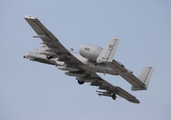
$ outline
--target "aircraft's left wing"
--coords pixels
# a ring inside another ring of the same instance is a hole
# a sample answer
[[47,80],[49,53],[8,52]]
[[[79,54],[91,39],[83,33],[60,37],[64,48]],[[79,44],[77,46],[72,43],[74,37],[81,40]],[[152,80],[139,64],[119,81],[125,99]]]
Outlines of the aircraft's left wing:
[[95,73],[91,73],[91,75],[88,75],[88,74],[84,77],[77,77],[76,79],[79,81],[86,82],[90,82],[90,85],[93,86],[97,86],[100,88],[97,88],[105,91],[97,91],[99,96],[106,96],[111,97],[115,100],[116,99],[116,95],[120,96],[120,97],[124,98],[129,101],[133,103],[140,103],[138,99],[123,89],[117,86],[115,86],[111,84],[103,79],[98,75]]
[[59,56],[63,58],[64,58],[64,60],[70,63],[79,64],[81,64],[81,62],[68,51],[59,41],[43,24],[36,18],[32,16],[25,16],[24,18],[33,29],[36,33],[37,34],[32,37],[39,38],[43,39],[42,40],[42,44],[43,44],[47,47],[46,52],[45,50],[42,54],[54,56]]

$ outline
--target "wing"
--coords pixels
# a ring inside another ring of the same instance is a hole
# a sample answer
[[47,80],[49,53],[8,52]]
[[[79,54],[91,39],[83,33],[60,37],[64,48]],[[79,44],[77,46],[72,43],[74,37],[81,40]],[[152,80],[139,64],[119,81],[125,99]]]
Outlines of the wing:
[[90,85],[93,86],[98,86],[99,88],[100,89],[105,91],[97,91],[99,96],[106,96],[111,97],[115,100],[116,99],[116,95],[120,96],[120,97],[124,98],[129,101],[135,103],[140,103],[138,99],[132,95],[128,93],[128,92],[117,86],[115,86],[106,81],[99,76],[95,73],[90,73],[92,74],[86,74],[86,76],[84,77],[77,77],[76,79],[81,82],[90,82]]
[[43,45],[44,43],[47,48],[46,51],[45,50],[42,54],[54,56],[61,57],[62,60],[63,58],[63,61],[70,63],[79,64],[81,63],[78,59],[71,54],[59,41],[43,24],[36,18],[31,16],[25,16],[24,18],[33,29],[36,33],[36,35],[32,37],[39,38],[41,38],[43,42],[42,43]]

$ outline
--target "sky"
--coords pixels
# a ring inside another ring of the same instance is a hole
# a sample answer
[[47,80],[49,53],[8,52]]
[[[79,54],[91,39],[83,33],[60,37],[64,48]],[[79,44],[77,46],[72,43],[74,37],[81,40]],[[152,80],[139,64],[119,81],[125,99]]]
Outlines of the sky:
[[[171,79],[170,73],[171,69],[171,20],[171,1],[169,0],[120,0],[88,0],[84,1],[76,0],[51,0],[47,1],[37,0],[0,0],[0,11],[0,60],[0,120],[72,120],[92,120],[96,119],[101,120],[105,119],[112,120],[114,119],[119,120],[127,119],[134,120],[171,120],[171,95],[170,91]],[[74,77],[65,76],[64,71],[59,70],[54,66],[33,62],[22,57],[30,50],[41,47],[41,40],[31,37],[36,34],[24,19],[24,15],[31,15],[38,18],[60,41],[68,49],[73,48],[77,53],[81,44],[88,43],[93,44],[97,46],[104,47],[110,38],[115,37],[120,39],[120,41],[114,59],[120,61],[126,67],[132,70],[137,77],[144,66],[153,66],[155,69],[147,91],[131,91],[131,85],[119,76],[105,75],[101,75],[105,80],[126,90],[140,100],[141,104],[134,104],[127,101],[125,99],[119,98],[115,101],[107,97],[100,97],[96,95],[97,88],[89,86],[89,84],[79,85]]]

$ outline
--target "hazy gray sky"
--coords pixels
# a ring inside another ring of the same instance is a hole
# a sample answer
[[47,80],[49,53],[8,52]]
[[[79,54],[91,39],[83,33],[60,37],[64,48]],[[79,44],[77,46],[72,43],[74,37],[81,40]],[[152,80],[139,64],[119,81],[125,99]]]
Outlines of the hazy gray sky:
[[[51,1],[33,0],[1,0],[0,9],[0,56],[0,120],[76,120],[104,120],[102,119],[111,120],[115,119],[118,120],[128,119],[133,120],[171,120],[171,95],[170,91],[171,79],[171,46],[171,1],[167,0],[142,0],[144,1],[136,0],[106,0],[86,0],[84,3],[79,0],[55,0]],[[110,98],[96,96],[96,87],[92,87],[87,84],[80,86],[77,82],[74,77],[65,76],[63,71],[58,70],[56,67],[34,62],[22,58],[28,51],[41,46],[41,40],[32,38],[35,33],[23,18],[26,15],[31,15],[37,17],[60,41],[67,49],[74,48],[77,52],[82,43],[90,43],[102,47],[106,44],[111,37],[119,38],[120,42],[115,57],[115,59],[123,63],[128,68],[134,71],[134,75],[138,76],[144,66],[150,65],[155,67],[154,73],[147,91],[133,92],[130,84],[120,77],[108,75],[102,77],[113,84],[118,85],[132,94],[140,100],[141,104],[133,104],[119,97],[115,102]]]

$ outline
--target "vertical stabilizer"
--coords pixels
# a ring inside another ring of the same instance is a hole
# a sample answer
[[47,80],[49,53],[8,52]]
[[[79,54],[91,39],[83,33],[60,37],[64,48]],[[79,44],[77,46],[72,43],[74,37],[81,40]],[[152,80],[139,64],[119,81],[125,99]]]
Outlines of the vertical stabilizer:
[[146,85],[142,88],[134,86],[132,86],[132,90],[134,91],[139,90],[147,90],[151,77],[154,70],[154,67],[145,67],[141,73],[140,74],[138,78],[139,80],[145,84]]
[[111,38],[104,49],[102,51],[98,57],[96,61],[97,63],[112,62],[113,60],[114,55],[116,51],[119,41],[119,39],[113,38]]

